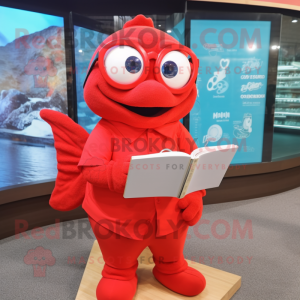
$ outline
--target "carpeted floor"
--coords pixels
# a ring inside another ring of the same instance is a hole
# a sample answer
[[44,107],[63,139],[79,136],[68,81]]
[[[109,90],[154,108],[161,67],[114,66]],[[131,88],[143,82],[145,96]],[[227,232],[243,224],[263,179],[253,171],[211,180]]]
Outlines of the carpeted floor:
[[[190,229],[184,252],[186,257],[192,260],[201,261],[205,264],[242,276],[242,287],[232,299],[237,300],[300,300],[300,187],[278,195],[245,201],[205,206],[201,225]],[[0,300],[62,300],[75,299],[81,279],[94,239],[87,220],[82,220],[62,223],[57,233],[57,239],[45,236],[47,232],[33,234],[29,232],[27,238],[23,237],[19,238],[13,237],[0,241]],[[42,253],[48,266],[43,270],[34,270],[31,264],[34,257],[39,257],[39,253],[27,254],[28,251],[40,246],[49,251]],[[51,256],[51,251],[55,261]]]

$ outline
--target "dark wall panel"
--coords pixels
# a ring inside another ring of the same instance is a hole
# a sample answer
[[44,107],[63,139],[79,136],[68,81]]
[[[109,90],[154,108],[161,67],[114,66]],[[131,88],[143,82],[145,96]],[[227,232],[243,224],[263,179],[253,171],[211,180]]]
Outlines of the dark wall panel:
[[166,0],[162,1],[156,0],[145,0],[141,1],[135,0],[126,1],[120,0],[101,1],[89,0],[82,1],[82,0],[67,0],[62,1],[58,0],[45,1],[29,0],[24,1],[22,0],[14,0],[10,1],[4,0],[0,0],[0,5],[24,9],[52,14],[66,14],[72,11],[76,13],[88,16],[107,15],[123,15],[150,14],[170,14],[178,12],[184,12],[186,0]]
[[57,211],[51,208],[49,204],[50,195],[48,195],[19,201],[2,205],[0,209],[0,239],[11,236],[15,234],[15,220],[25,220],[28,224],[28,230],[38,227],[45,226],[50,224],[54,224],[56,219],[58,219],[62,222],[77,219],[84,218],[88,216],[81,207],[69,212],[63,212]]
[[214,204],[218,203],[235,201],[251,199],[268,196],[284,192],[300,186],[300,166],[282,171],[249,176],[244,176],[229,178],[224,178],[219,188],[208,190],[207,195],[204,199],[204,204]]

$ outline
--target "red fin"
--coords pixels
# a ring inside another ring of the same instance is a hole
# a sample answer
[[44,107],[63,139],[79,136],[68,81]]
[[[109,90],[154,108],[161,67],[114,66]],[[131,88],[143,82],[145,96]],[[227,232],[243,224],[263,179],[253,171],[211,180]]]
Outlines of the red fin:
[[54,190],[50,200],[50,204],[55,210],[66,211],[74,209],[81,205],[84,198],[86,186],[86,182],[81,173],[78,165],[84,146],[90,134],[83,128],[67,116],[59,112],[47,109],[43,109],[40,113],[42,119],[49,123],[52,129],[55,143],[54,143],[57,153],[57,163],[58,173]]
[[155,28],[154,27],[153,20],[151,18],[147,18],[143,15],[139,14],[141,15],[137,15],[134,19],[128,21],[124,24],[123,29],[125,28],[137,26],[146,26]]

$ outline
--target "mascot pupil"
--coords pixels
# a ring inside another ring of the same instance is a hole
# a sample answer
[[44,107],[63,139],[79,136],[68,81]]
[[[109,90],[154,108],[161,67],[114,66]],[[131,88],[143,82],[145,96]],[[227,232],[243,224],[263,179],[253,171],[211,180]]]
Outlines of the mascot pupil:
[[187,296],[195,296],[202,292],[206,285],[205,276],[187,265],[183,253],[188,227],[196,224],[200,219],[203,207],[202,198],[205,194],[205,190],[194,192],[181,199],[168,197],[160,197],[125,199],[123,197],[131,156],[156,153],[165,148],[190,154],[197,147],[191,136],[179,120],[189,113],[193,106],[197,96],[196,82],[199,62],[195,54],[172,37],[154,28],[152,19],[139,15],[125,24],[123,29],[108,37],[96,50],[84,85],[84,97],[87,104],[93,112],[102,118],[90,134],[64,114],[49,110],[41,110],[41,117],[51,125],[53,131],[58,164],[58,174],[55,187],[50,200],[50,205],[55,209],[62,211],[72,210],[81,205],[86,212],[102,252],[105,265],[96,291],[97,299],[106,300],[130,300],[135,296],[138,280],[136,274],[138,264],[137,259],[145,247],[149,247],[153,255],[155,266],[152,273],[159,282],[174,292]]

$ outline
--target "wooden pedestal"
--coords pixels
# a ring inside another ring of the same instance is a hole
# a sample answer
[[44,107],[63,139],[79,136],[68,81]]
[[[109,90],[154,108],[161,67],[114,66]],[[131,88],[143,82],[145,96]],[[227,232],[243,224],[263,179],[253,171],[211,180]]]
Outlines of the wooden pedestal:
[[[146,248],[140,256],[139,259],[139,267],[137,271],[138,281],[138,288],[134,300],[178,300],[182,299],[205,300],[229,300],[241,286],[241,277],[233,274],[191,261],[188,261],[188,264],[195,269],[199,270],[205,277],[207,282],[206,288],[200,295],[193,297],[186,297],[173,292],[161,285],[154,277],[152,273],[153,264],[152,255],[148,247]],[[101,252],[97,241],[95,241],[80,285],[76,300],[96,300],[96,288],[101,277],[101,274],[104,264]]]

